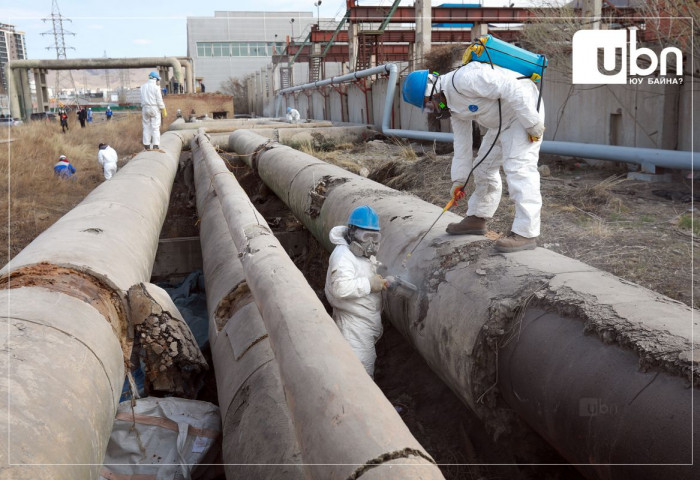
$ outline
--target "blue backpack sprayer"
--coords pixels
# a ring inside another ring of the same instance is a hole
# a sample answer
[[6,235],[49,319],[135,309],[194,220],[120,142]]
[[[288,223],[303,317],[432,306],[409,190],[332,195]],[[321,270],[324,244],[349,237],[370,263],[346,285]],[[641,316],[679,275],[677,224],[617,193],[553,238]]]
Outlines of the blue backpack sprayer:
[[[492,70],[495,65],[523,74],[518,80],[528,79],[536,83],[541,83],[536,107],[539,112],[542,96],[542,81],[548,61],[545,55],[534,53],[498,39],[490,35],[485,35],[472,42],[465,51],[462,58],[462,67],[473,61],[490,64]],[[471,169],[461,189],[463,195],[463,190],[466,186],[474,170],[488,157],[499,138],[502,126],[501,102],[498,98],[499,123],[498,130],[493,142],[486,153]],[[445,212],[451,208],[459,199],[455,196],[450,200],[441,213],[408,254],[403,263],[405,268],[406,261]],[[435,81],[430,97],[432,99],[437,83]],[[454,83],[454,76],[452,76],[453,87],[458,91]],[[440,102],[440,108],[447,108],[444,104]]]

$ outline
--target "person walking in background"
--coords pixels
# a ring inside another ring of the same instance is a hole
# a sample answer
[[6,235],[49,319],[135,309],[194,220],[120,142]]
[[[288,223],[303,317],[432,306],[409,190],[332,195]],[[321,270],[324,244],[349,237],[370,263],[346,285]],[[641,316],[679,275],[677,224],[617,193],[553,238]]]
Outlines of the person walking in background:
[[107,106],[107,108],[105,112],[106,118],[108,121],[112,119],[113,113],[110,107],[111,106]]
[[87,121],[88,123],[92,123],[93,121],[93,113],[91,108],[89,107],[87,110]]
[[111,147],[108,144],[100,143],[98,147],[98,162],[103,168],[105,180],[110,180],[117,170],[118,155],[116,151]]
[[85,128],[86,124],[87,116],[87,111],[84,107],[80,107],[80,108],[77,113],[78,119],[81,125],[81,128]]
[[143,84],[140,88],[142,111],[142,123],[143,129],[142,138],[142,142],[146,150],[154,149],[159,151],[160,136],[161,114],[163,118],[167,117],[167,111],[162,98],[162,94],[157,82],[161,79],[157,72],[153,71],[149,75],[147,82]]
[[68,129],[69,131],[68,122],[68,118],[67,114],[65,110],[61,110],[59,114],[61,129],[62,127],[62,133],[65,133]]
[[64,178],[69,178],[76,173],[76,169],[71,165],[69,161],[65,155],[60,155],[58,162],[54,166],[54,173],[57,177]]

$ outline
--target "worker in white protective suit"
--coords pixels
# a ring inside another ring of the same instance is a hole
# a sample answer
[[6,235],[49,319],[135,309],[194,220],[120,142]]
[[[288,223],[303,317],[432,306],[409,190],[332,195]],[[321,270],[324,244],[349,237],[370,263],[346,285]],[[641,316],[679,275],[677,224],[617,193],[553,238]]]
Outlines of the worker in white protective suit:
[[116,151],[110,146],[101,142],[98,147],[98,162],[103,168],[105,180],[110,180],[117,170],[118,156]]
[[291,107],[287,107],[287,112],[286,117],[288,122],[293,123],[300,121],[300,115],[299,111]]
[[142,141],[146,150],[154,149],[159,151],[160,136],[161,114],[163,118],[167,117],[167,111],[163,102],[161,90],[157,82],[161,79],[157,72],[153,71],[149,75],[148,81],[141,86],[140,90],[142,110],[142,124],[143,128]]
[[[504,167],[510,198],[515,202],[515,215],[509,235],[496,241],[496,249],[501,252],[511,252],[535,248],[540,231],[540,215],[541,207],[540,180],[537,164],[544,131],[544,107],[538,108],[538,90],[533,81],[516,72],[489,63],[471,62],[456,70],[441,76],[425,70],[411,72],[406,79],[403,88],[403,99],[409,103],[440,115],[449,114],[454,134],[454,154],[451,170],[451,197],[458,200],[465,196],[464,188],[471,171],[474,178],[475,189],[468,201],[467,215],[461,222],[448,224],[447,233],[455,235],[465,234],[482,235],[486,233],[486,223],[494,214],[500,202],[502,186],[499,168]],[[475,160],[472,153],[472,120],[488,129]]]
[[368,374],[373,377],[376,357],[375,344],[382,334],[381,311],[381,291],[389,286],[389,282],[376,272],[377,263],[375,257],[381,238],[378,215],[370,206],[359,206],[350,213],[347,226],[335,226],[329,233],[330,240],[336,246],[330,257],[325,286],[325,294],[333,309],[333,317],[341,333],[363,365]]

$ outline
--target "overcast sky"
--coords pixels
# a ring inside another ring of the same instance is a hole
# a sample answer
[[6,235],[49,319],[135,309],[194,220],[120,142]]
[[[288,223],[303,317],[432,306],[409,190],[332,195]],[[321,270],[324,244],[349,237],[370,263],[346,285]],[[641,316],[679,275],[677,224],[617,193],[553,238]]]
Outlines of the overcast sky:
[[[64,23],[64,30],[76,34],[65,36],[67,58],[182,56],[186,55],[186,17],[191,16],[213,17],[215,11],[305,11],[317,16],[316,0],[255,0],[251,2],[242,0],[170,0],[166,2],[142,0],[120,0],[105,2],[78,0],[58,0],[61,15],[72,21]],[[54,45],[52,24],[50,20],[52,0],[2,0],[0,11],[0,22],[14,25],[16,29],[25,33],[29,59],[56,59]],[[322,18],[342,18],[346,8],[346,0],[322,0],[319,10]],[[360,0],[359,5],[392,5],[392,0]],[[507,0],[481,0],[486,6],[507,6]],[[448,3],[480,3],[476,1],[447,0],[442,1],[433,0],[433,5]],[[532,0],[514,0],[515,6],[531,4]],[[401,6],[413,5],[414,0],[402,0]]]

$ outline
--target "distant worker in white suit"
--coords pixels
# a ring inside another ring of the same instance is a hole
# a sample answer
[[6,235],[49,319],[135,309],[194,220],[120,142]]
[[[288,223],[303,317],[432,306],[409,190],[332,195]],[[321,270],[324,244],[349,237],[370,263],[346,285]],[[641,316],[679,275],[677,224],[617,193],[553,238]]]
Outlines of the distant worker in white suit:
[[100,143],[98,153],[98,160],[99,164],[103,167],[103,171],[105,180],[111,179],[114,174],[117,170],[117,166],[118,158],[117,152],[111,147],[107,144]]
[[163,102],[161,90],[157,82],[161,79],[157,72],[153,71],[149,75],[148,81],[141,86],[140,89],[142,112],[143,137],[142,142],[146,150],[154,149],[159,151],[160,136],[161,114],[163,118],[167,117],[167,111]]
[[300,121],[300,115],[299,111],[291,107],[287,107],[287,112],[286,117],[288,122],[293,123]]

